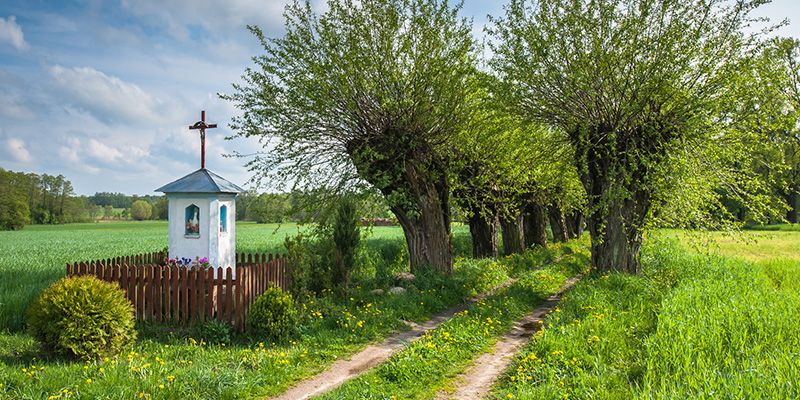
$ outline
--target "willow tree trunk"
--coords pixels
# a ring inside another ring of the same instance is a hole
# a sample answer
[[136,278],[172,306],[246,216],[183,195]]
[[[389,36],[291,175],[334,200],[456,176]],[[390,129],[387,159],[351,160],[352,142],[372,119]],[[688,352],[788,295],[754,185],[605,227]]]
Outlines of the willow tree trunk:
[[528,248],[537,245],[545,248],[547,244],[547,235],[546,231],[547,219],[545,209],[541,204],[531,203],[523,209],[523,228],[525,247]]
[[789,207],[786,218],[789,223],[798,223],[798,187],[790,187],[789,192],[786,198]]
[[472,239],[473,257],[478,258],[498,257],[498,222],[496,217],[489,219],[485,218],[479,213],[473,213],[468,221]]
[[574,224],[575,228],[574,230],[576,235],[576,238],[580,238],[583,234],[585,229],[585,216],[583,212],[577,212],[576,211]]
[[563,213],[559,207],[552,205],[548,207],[548,214],[552,232],[554,242],[565,242],[569,239],[568,234],[567,228],[565,220]]
[[505,216],[501,217],[500,221],[502,229],[502,234],[504,253],[506,255],[522,253],[524,250],[524,239],[522,214],[520,214],[515,217],[510,218]]
[[[347,144],[347,149],[360,175],[380,190],[390,204],[390,209],[397,218],[403,230],[408,249],[411,272],[417,272],[422,268],[429,267],[447,274],[452,273],[452,247],[450,205],[450,190],[446,162],[438,157],[435,151],[425,144],[413,143],[415,136],[406,132],[396,132],[388,135],[393,141],[376,140],[372,142],[353,141]],[[405,140],[411,144],[401,145],[396,142]]]
[[416,210],[409,212],[396,206],[390,207],[402,228],[408,246],[410,267],[411,271],[415,273],[422,268],[429,267],[448,274],[452,272],[452,240],[450,228],[451,223],[448,199],[449,192],[429,183],[416,186],[419,194],[416,198]]
[[604,216],[597,213],[587,220],[590,233],[592,238],[591,253],[592,265],[600,271],[622,271],[633,274],[641,273],[640,251],[642,243],[643,235],[641,227],[644,216],[641,206],[636,205],[630,201],[624,201],[623,204],[614,203],[610,204]]
[[591,253],[592,267],[601,272],[619,271],[635,274],[641,273],[640,252],[642,241],[644,222],[651,208],[654,175],[651,169],[669,162],[664,146],[682,135],[681,130],[675,128],[675,124],[665,119],[666,123],[657,118],[649,125],[628,130],[620,130],[614,126],[602,124],[576,127],[569,135],[575,151],[575,161],[586,195],[587,203],[586,220],[591,239]]
[[584,229],[584,217],[582,211],[576,211],[566,216],[565,217],[568,234],[569,238],[578,238],[582,236]]

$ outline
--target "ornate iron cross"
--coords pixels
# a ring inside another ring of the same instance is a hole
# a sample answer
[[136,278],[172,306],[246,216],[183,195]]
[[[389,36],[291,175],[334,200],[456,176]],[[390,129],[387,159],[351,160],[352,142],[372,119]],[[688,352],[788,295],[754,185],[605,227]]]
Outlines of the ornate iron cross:
[[205,169],[205,129],[217,128],[217,124],[207,124],[205,120],[205,113],[204,109],[201,113],[201,120],[197,122],[189,127],[190,130],[200,130],[201,142],[201,169]]

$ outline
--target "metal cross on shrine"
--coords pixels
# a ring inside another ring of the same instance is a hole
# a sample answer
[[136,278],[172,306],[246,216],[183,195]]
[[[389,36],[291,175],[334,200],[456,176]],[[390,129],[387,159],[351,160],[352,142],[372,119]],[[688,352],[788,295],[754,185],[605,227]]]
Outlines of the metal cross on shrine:
[[201,120],[197,122],[189,127],[190,130],[200,130],[201,142],[201,169],[205,169],[205,130],[208,129],[217,128],[217,124],[207,124],[205,120],[205,112],[204,109],[201,113]]

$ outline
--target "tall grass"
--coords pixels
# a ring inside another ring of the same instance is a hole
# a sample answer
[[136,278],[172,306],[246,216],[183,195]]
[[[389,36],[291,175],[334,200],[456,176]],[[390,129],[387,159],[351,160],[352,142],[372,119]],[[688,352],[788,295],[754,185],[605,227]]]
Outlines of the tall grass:
[[644,276],[630,276],[622,274],[597,275],[581,283],[565,298],[559,311],[549,318],[545,328],[520,355],[494,393],[499,398],[675,398],[797,398],[800,378],[800,294],[793,282],[800,280],[800,268],[793,262],[776,262],[764,265],[719,256],[689,254],[675,242],[653,241],[643,251]]

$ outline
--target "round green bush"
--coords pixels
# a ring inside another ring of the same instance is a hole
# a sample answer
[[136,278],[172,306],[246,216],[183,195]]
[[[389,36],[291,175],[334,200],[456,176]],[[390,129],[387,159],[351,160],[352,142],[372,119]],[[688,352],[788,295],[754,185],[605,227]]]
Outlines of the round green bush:
[[281,340],[295,333],[297,328],[298,320],[298,313],[292,298],[288,293],[283,292],[280,288],[272,287],[257,298],[250,308],[247,323],[247,329],[255,336],[272,340]]
[[59,355],[87,360],[118,354],[126,346],[133,342],[136,337],[133,305],[125,298],[123,291],[113,284],[101,281],[91,276],[62,278],[44,291],[30,307],[27,316],[28,327],[32,335],[40,341],[46,350]]

